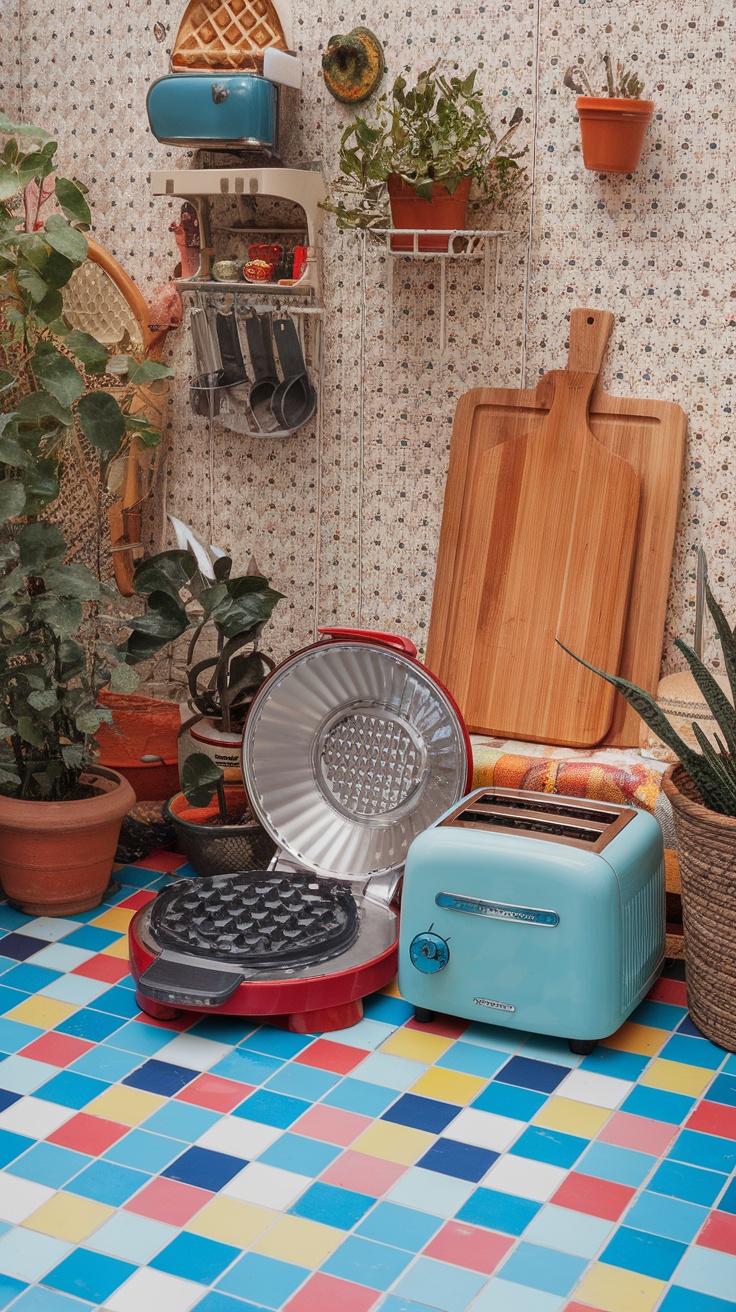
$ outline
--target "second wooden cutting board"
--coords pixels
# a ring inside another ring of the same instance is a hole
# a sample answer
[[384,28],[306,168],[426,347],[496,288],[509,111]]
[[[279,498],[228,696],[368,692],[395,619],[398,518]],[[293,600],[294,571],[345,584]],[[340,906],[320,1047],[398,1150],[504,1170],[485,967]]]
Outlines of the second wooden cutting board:
[[613,317],[601,314],[587,317],[588,330],[571,360],[576,367],[550,374],[554,389],[550,411],[532,431],[478,452],[466,473],[460,504],[448,507],[454,526],[453,587],[436,596],[427,661],[457,699],[470,729],[582,747],[598,743],[609,728],[613,713],[613,690],[558,648],[556,637],[595,665],[617,670],[623,642],[637,523],[640,478],[628,463],[605,449],[592,435],[586,419]]

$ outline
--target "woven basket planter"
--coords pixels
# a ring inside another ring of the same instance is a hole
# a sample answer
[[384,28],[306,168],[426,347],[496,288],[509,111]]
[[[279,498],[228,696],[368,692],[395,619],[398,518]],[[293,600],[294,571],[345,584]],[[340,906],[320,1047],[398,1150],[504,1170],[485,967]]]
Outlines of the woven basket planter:
[[695,1023],[711,1041],[731,1051],[736,1051],[736,819],[718,814],[703,805],[696,787],[680,764],[669,767],[663,778],[663,789],[673,808],[681,878],[685,953],[689,1010]]

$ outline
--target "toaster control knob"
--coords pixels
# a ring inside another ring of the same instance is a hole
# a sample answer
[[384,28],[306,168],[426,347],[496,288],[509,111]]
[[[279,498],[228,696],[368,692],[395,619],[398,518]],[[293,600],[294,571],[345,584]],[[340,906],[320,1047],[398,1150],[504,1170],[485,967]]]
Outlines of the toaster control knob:
[[442,937],[430,931],[426,931],[416,935],[410,943],[409,952],[411,962],[419,970],[424,973],[435,973],[441,970],[448,964],[450,955],[448,944]]

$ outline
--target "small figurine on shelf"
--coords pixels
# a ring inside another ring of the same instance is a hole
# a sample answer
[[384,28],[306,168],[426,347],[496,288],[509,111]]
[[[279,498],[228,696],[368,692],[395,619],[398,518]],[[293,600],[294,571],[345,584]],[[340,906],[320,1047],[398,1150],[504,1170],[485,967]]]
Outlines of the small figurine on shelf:
[[175,275],[184,278],[190,278],[195,276],[200,268],[201,248],[199,217],[195,206],[189,202],[184,202],[181,208],[180,219],[171,223],[169,231],[174,233],[180,256],[180,264],[175,271]]

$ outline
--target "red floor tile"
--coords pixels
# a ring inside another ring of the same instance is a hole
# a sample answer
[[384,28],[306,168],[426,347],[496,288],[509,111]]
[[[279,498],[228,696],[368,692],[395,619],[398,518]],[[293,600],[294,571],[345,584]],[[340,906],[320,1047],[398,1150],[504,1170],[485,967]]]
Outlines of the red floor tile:
[[606,1124],[597,1137],[600,1141],[635,1150],[662,1156],[679,1131],[679,1127],[623,1112],[616,1112]]
[[144,858],[131,864],[139,868],[149,869],[156,873],[168,873],[178,869],[186,863],[187,858],[178,853],[163,849],[157,849]]
[[434,1021],[427,1023],[419,1023],[413,1018],[406,1022],[405,1028],[435,1035],[435,1036],[456,1039],[466,1031],[471,1022],[447,1016],[438,1015]]
[[95,1046],[93,1043],[71,1036],[50,1031],[43,1034],[24,1049],[18,1055],[58,1067],[65,1067]]
[[347,1312],[369,1312],[383,1296],[379,1291],[367,1288],[350,1282],[317,1272],[307,1282],[285,1306],[285,1312]]
[[665,1002],[680,1006],[687,1006],[686,984],[682,981],[660,978],[647,995],[649,999]]
[[550,1201],[556,1205],[613,1221],[619,1218],[636,1191],[631,1187],[585,1175],[577,1172],[571,1172]]
[[120,907],[137,910],[144,906],[155,898],[156,894],[155,890],[149,889],[145,889],[137,891],[123,901],[117,904]]
[[321,1104],[315,1104],[291,1128],[292,1132],[299,1133],[318,1140],[343,1147],[347,1147],[365,1130],[373,1123],[371,1118]]
[[357,1152],[347,1150],[330,1165],[320,1178],[324,1182],[346,1188],[375,1197],[382,1197],[409,1168],[405,1166]]
[[713,1102],[703,1101],[694,1110],[685,1124],[687,1129],[695,1130],[725,1138],[736,1139],[736,1108]]
[[157,1177],[125,1205],[124,1210],[173,1225],[182,1226],[216,1195],[200,1188],[162,1177]]
[[455,1221],[448,1221],[426,1247],[423,1255],[489,1275],[493,1272],[515,1242],[511,1237]]
[[319,1039],[293,1059],[298,1063],[340,1074],[348,1074],[369,1055],[368,1050],[363,1050],[334,1042],[326,1039]]
[[48,1137],[49,1142],[97,1157],[130,1131],[130,1127],[82,1112],[80,1112]]
[[181,1101],[219,1112],[228,1113],[254,1091],[253,1087],[210,1074],[206,1072],[199,1076],[176,1095],[176,1100]]
[[713,1211],[707,1220],[696,1242],[698,1246],[701,1246],[736,1256],[736,1215],[724,1212]]
[[576,1301],[567,1304],[562,1312],[600,1312],[600,1309],[595,1308],[591,1305],[584,1305]]
[[70,973],[112,984],[117,982],[129,973],[129,964],[124,959],[98,954],[77,967]]

